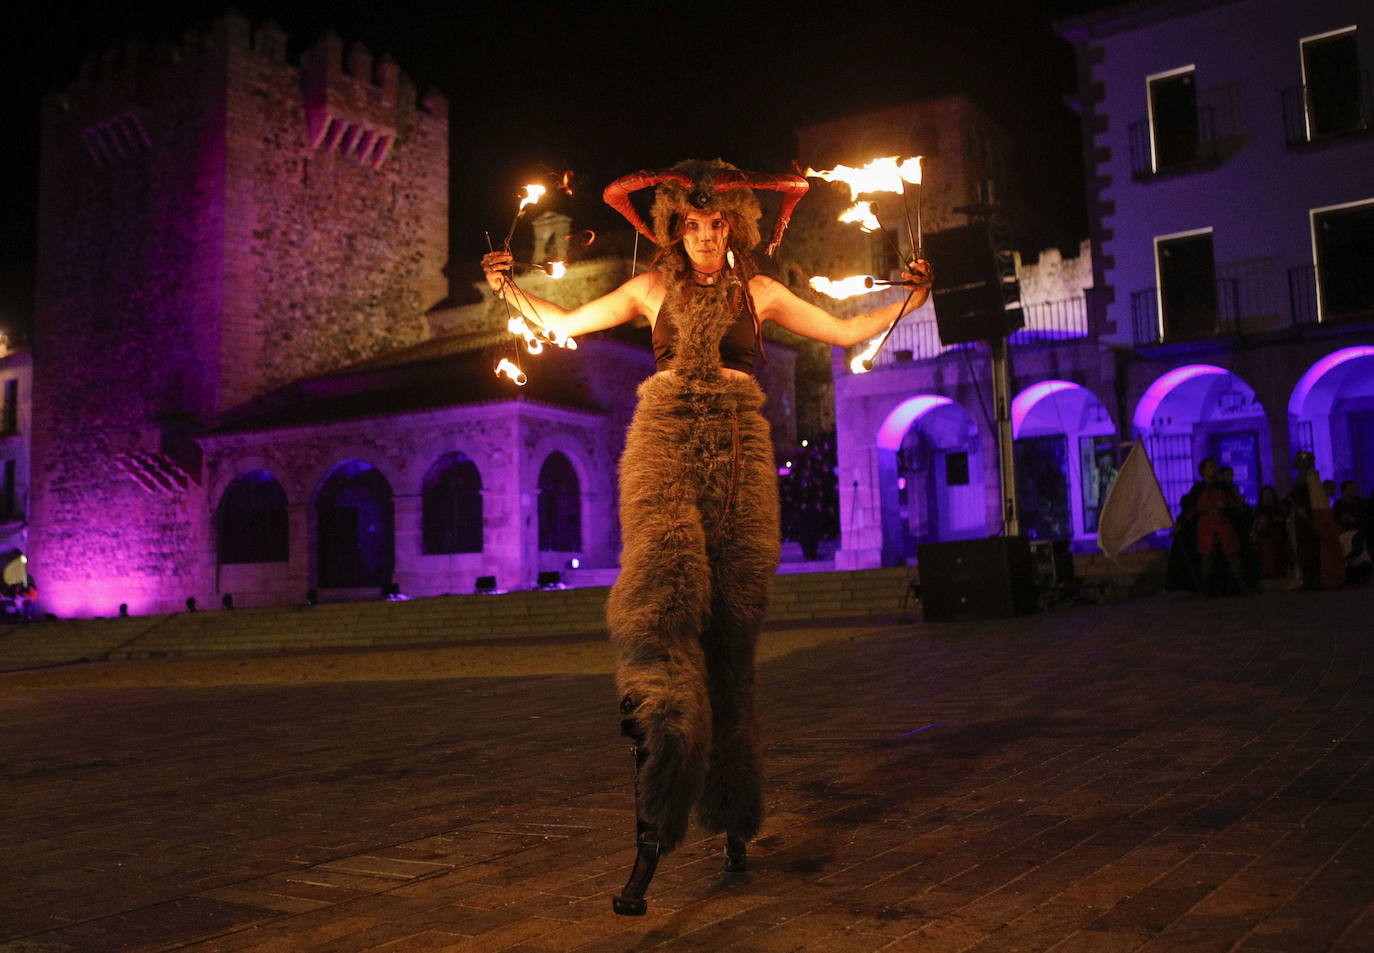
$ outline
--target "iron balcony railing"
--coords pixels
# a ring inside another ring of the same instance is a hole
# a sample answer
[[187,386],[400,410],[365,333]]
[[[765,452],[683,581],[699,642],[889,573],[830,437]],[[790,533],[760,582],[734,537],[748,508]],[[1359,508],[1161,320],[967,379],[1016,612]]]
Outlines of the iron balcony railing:
[[[1319,273],[1313,264],[1288,269],[1288,285],[1291,318],[1294,327],[1325,323],[1348,321],[1367,321],[1374,318],[1374,270],[1347,270],[1334,275],[1325,275],[1320,278],[1326,285],[1319,289]],[[1318,297],[1319,291],[1326,292],[1319,308]]]
[[1294,327],[1316,324],[1318,320],[1318,314],[1315,273],[1315,267],[1311,264],[1288,269],[1288,281],[1290,312]]
[[1215,166],[1219,158],[1216,133],[1215,112],[1211,106],[1198,107],[1196,147],[1179,155],[1171,156],[1161,156],[1156,154],[1151,124],[1147,117],[1129,125],[1129,135],[1132,177],[1139,181],[1170,173]]
[[[1084,295],[1023,306],[1025,325],[1008,336],[1011,346],[1025,346],[1089,338],[1090,332]],[[931,359],[949,351],[972,346],[968,344],[947,346],[941,343],[936,320],[916,320],[913,316],[897,325],[878,357],[875,366],[884,366]]]
[[1371,79],[1371,70],[1360,70],[1357,86],[1329,91],[1305,85],[1290,86],[1280,91],[1285,142],[1291,147],[1300,146],[1338,136],[1374,132],[1374,83]]
[[1157,288],[1153,286],[1132,293],[1131,300],[1134,344],[1139,346],[1237,336],[1240,331],[1240,282],[1233,278],[1217,279],[1215,302],[1211,308],[1198,309],[1189,314],[1171,316],[1166,312],[1161,323]]
[[1009,343],[1014,346],[1064,341],[1087,338],[1090,334],[1085,295],[1080,295],[1069,298],[1033,304],[1023,305],[1025,325],[1009,336]]

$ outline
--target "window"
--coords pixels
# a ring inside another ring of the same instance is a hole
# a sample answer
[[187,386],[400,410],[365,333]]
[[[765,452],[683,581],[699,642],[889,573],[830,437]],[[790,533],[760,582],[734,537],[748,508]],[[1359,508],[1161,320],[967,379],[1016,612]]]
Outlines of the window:
[[1160,340],[1173,340],[1209,336],[1216,333],[1218,325],[1217,290],[1211,228],[1155,238]]
[[1318,321],[1374,311],[1374,275],[1369,264],[1374,261],[1374,199],[1312,210],[1313,249],[1317,274]]
[[969,468],[969,459],[967,451],[950,451],[945,455],[946,481],[947,486],[961,486],[968,485],[970,481]]
[[19,433],[18,420],[18,379],[10,379],[5,382],[3,400],[4,400],[2,430],[4,435],[11,435]]
[[1152,171],[1157,172],[1192,163],[1200,157],[1199,119],[1194,66],[1189,66],[1147,77]]
[[279,482],[264,470],[257,470],[240,476],[227,488],[218,511],[219,535],[219,560],[221,564],[272,562],[286,562],[288,558],[288,531],[287,498]]
[[379,470],[364,462],[355,460],[343,463],[334,470],[320,491],[316,501],[317,537],[317,576],[319,585],[325,587],[374,587],[391,585],[394,568],[394,507],[391,486]]
[[538,525],[539,551],[570,552],[581,551],[581,504],[579,479],[568,458],[562,452],[554,451],[546,459],[539,474]]
[[441,455],[424,478],[422,495],[423,553],[428,554],[479,553],[483,548],[483,504],[480,474],[475,464],[459,451]]
[[1353,131],[1362,127],[1360,101],[1361,80],[1355,27],[1348,28],[1306,38],[1301,41],[1302,71],[1305,92],[1307,139]]
[[7,520],[16,518],[20,515],[17,510],[16,460],[6,460],[4,466],[4,476],[3,499],[0,503],[3,507],[3,512],[0,512],[0,516]]

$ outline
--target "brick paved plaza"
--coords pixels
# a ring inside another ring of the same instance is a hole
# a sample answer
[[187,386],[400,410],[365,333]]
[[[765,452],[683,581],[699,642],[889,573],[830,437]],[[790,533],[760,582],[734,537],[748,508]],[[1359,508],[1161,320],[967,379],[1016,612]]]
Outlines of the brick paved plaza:
[[[140,953],[163,950],[275,953],[660,950],[1123,953],[1127,951],[1374,951],[1374,689],[1370,645],[1374,589],[1329,593],[1275,593],[1233,600],[1149,598],[997,622],[936,625],[878,622],[820,633],[762,667],[770,816],[745,876],[720,873],[719,840],[695,835],[659,869],[646,918],[616,918],[608,905],[632,861],[631,772],[604,664],[585,674],[531,675],[522,668],[481,678],[396,677],[397,651],[349,655],[348,674],[299,678],[300,656],[250,661],[281,672],[283,683],[165,685],[178,660],[94,664],[0,676],[0,847],[0,950],[28,953]],[[538,642],[551,658],[584,650],[569,637]],[[248,660],[202,661],[231,673]]]

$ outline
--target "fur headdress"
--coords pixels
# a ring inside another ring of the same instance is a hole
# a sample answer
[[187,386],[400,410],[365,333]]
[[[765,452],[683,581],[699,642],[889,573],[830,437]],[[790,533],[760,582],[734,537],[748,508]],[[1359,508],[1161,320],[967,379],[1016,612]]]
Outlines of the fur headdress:
[[[730,222],[734,240],[745,250],[752,249],[761,240],[757,224],[762,213],[752,190],[759,187],[784,193],[783,202],[766,253],[773,254],[781,240],[793,209],[809,186],[805,178],[789,174],[775,175],[747,172],[718,159],[713,161],[687,160],[667,170],[644,170],[624,176],[607,186],[603,194],[604,200],[619,212],[643,235],[663,248],[673,242],[679,217],[689,211],[721,211]],[[651,231],[630,203],[630,194],[641,189],[657,186],[651,217],[655,225]]]
[[689,160],[676,164],[671,171],[683,173],[687,181],[675,178],[667,179],[657,186],[651,213],[655,241],[661,248],[671,244],[678,234],[682,217],[689,211],[723,213],[730,225],[732,235],[743,249],[753,249],[761,241],[758,226],[762,211],[751,188],[716,189],[715,184],[718,172],[740,171],[730,164],[718,159],[713,161]]

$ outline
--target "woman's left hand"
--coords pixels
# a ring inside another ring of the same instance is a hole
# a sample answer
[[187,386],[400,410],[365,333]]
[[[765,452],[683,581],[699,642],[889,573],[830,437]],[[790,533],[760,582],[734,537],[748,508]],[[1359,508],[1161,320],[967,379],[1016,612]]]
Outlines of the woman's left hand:
[[910,282],[915,288],[930,289],[933,284],[933,269],[929,261],[922,259],[917,259],[906,266],[903,271],[902,276],[903,281]]

